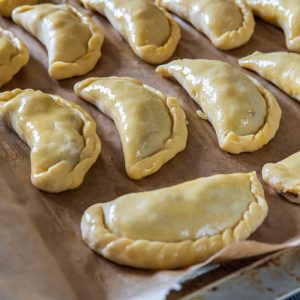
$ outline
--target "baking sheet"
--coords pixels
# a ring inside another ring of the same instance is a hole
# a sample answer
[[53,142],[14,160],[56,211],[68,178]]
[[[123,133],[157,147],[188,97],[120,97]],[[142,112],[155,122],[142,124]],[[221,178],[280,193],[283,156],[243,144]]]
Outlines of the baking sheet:
[[[111,26],[106,19],[97,14],[89,13],[105,32],[105,41],[102,50],[102,56],[94,70],[84,76],[61,81],[57,81],[49,77],[47,71],[47,52],[38,41],[8,19],[0,18],[0,25],[9,29],[24,41],[30,50],[31,56],[29,64],[9,83],[0,89],[2,91],[18,88],[40,89],[46,92],[57,94],[81,105],[92,115],[97,123],[97,130],[102,142],[102,149],[100,157],[88,173],[82,186],[76,190],[54,195],[42,192],[33,187],[30,181],[29,147],[0,121],[0,284],[0,299],[124,299],[158,299],[183,276],[195,269],[158,272],[138,270],[115,265],[95,254],[82,242],[79,225],[82,214],[86,208],[95,203],[109,201],[126,193],[150,190],[173,185],[200,177],[223,173],[257,171],[261,179],[261,168],[265,163],[278,161],[300,149],[299,127],[300,123],[300,105],[274,86],[250,72],[244,71],[255,77],[275,95],[283,111],[280,128],[275,138],[267,145],[256,152],[237,155],[228,154],[219,149],[215,133],[211,125],[196,115],[197,106],[178,83],[160,77],[155,72],[155,67],[145,63],[135,56],[127,44]],[[155,174],[139,181],[130,180],[126,175],[120,140],[114,124],[94,107],[78,99],[73,92],[73,86],[77,81],[93,76],[129,76],[139,79],[169,95],[176,96],[187,114],[189,134],[187,148],[164,166]],[[189,25],[177,18],[182,30],[182,38],[177,50],[172,59],[183,58],[203,58],[224,60],[237,67],[237,59],[258,50],[263,52],[285,50],[284,36],[281,31],[259,20],[257,22],[255,33],[250,42],[239,49],[227,52],[223,52],[213,47],[209,41]],[[299,206],[289,203],[264,184],[265,191],[269,206],[269,214],[262,226],[251,236],[251,240],[258,242],[277,244],[296,238],[293,245],[297,244],[300,233]],[[234,245],[234,250],[225,250],[224,257],[230,258],[237,253],[242,256],[291,245],[265,245],[249,242]],[[87,12],[73,1],[69,2]]]

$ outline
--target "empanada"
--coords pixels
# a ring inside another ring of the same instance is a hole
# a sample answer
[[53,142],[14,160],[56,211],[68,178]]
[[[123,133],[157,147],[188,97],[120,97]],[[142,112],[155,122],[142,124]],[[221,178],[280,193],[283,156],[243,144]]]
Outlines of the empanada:
[[300,101],[300,56],[299,54],[283,52],[263,53],[257,51],[250,55],[240,59],[239,64],[243,67],[252,70],[256,72],[261,76],[265,78],[273,83],[292,97]]
[[145,61],[152,64],[158,64],[164,62],[171,57],[175,50],[181,36],[179,27],[173,18],[163,9],[158,7],[150,0],[132,0],[128,1],[120,0],[81,0],[85,7],[94,10],[107,17],[107,18],[116,30],[125,38],[136,55]]
[[[287,193],[293,194],[300,197],[300,152],[298,152],[288,157],[283,160],[276,163],[269,163],[264,166],[262,172],[263,177],[264,181],[277,191],[284,194],[289,194]],[[286,198],[294,202],[298,202],[299,204],[300,198],[292,200],[292,197],[288,197]]]
[[0,15],[7,17],[10,17],[12,13],[13,10],[17,7],[24,5],[32,5],[37,3],[39,1],[37,0],[0,0]]
[[27,5],[15,9],[12,15],[13,21],[22,26],[41,41],[46,47],[48,51],[49,61],[49,67],[48,71],[50,76],[56,79],[63,79],[84,74],[92,70],[100,57],[101,53],[101,48],[104,37],[101,29],[88,17],[69,5],[40,4],[31,6]]
[[265,21],[281,28],[282,28],[285,34],[287,47],[290,51],[300,52],[300,0],[246,0],[252,9],[254,14],[260,17]]
[[96,204],[87,209],[82,217],[81,228],[83,239],[92,249],[106,258],[119,264],[148,269],[171,269],[183,267],[202,262],[229,244],[245,239],[260,226],[267,214],[268,206],[264,196],[264,192],[255,172],[211,176],[198,179],[174,186],[153,191],[125,195],[107,203]]
[[0,27],[0,87],[11,80],[14,75],[19,72],[20,69],[28,63],[29,59],[29,53],[27,48],[24,43],[10,32],[5,30]]
[[217,48],[227,50],[238,47],[246,43],[251,37],[254,31],[255,22],[250,7],[246,4],[245,0],[157,0],[157,4],[176,14],[189,22],[199,31],[206,35]]
[[101,144],[96,132],[96,127],[95,123],[88,113],[84,111],[81,107],[58,96],[46,94],[40,91],[15,89],[14,91],[5,92],[0,94],[0,115],[6,122],[9,127],[13,128],[20,138],[28,144],[31,149],[31,179],[33,184],[38,188],[45,191],[55,193],[78,187],[82,182],[86,173],[96,160],[100,152]]
[[148,86],[133,78],[121,77],[108,77],[106,78],[90,78],[77,83],[75,87],[76,94],[99,108],[105,114],[109,117],[114,120],[120,136],[125,159],[125,165],[128,176],[134,179],[140,179],[153,173],[160,169],[162,165],[171,159],[186,147],[187,137],[187,131],[185,114],[175,98],[165,96],[160,92]]
[[257,150],[270,141],[274,136],[278,129],[281,116],[281,110],[274,96],[259,83],[228,64],[220,61],[196,59],[185,59],[174,61],[158,67],[156,71],[166,77],[174,77],[185,89],[189,94],[200,106],[203,112],[199,112],[199,116],[210,121],[216,132],[219,144],[221,148],[228,152],[236,154],[243,152],[249,152]]

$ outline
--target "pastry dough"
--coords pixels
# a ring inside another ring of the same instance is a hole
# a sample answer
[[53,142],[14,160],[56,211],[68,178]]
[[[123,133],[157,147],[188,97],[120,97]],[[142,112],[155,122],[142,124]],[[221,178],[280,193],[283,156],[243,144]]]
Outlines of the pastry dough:
[[252,9],[254,14],[258,16],[267,22],[279,27],[282,28],[285,34],[287,47],[290,51],[300,52],[300,4],[299,0],[246,0]]
[[166,77],[174,77],[185,89],[194,100],[200,105],[203,112],[199,112],[199,116],[210,121],[216,131],[220,147],[226,151],[236,154],[243,152],[249,152],[257,150],[270,141],[274,136],[278,129],[281,116],[281,110],[274,96],[254,79],[248,77],[228,64],[220,61],[183,59],[174,61],[158,67],[156,71]]
[[84,74],[92,70],[100,57],[101,53],[101,48],[104,37],[102,32],[98,26],[88,17],[69,5],[40,4],[31,6],[27,5],[15,9],[12,16],[13,20],[39,39],[47,47],[49,58],[49,75],[56,79],[63,79]]
[[105,204],[96,204],[87,209],[82,217],[81,228],[83,239],[92,249],[106,258],[119,264],[148,269],[171,269],[183,267],[202,262],[228,244],[245,239],[260,226],[267,214],[268,206],[264,196],[264,192],[255,172],[246,174],[240,173],[223,175],[201,178],[171,187],[153,191],[125,195]]
[[20,69],[28,63],[29,59],[29,53],[27,48],[24,43],[10,32],[5,30],[0,27],[0,87],[11,80],[14,75],[19,72]]
[[256,72],[261,76],[272,82],[292,97],[300,101],[300,55],[294,53],[280,52],[266,53],[256,52],[251,55],[245,57],[239,60],[239,64],[244,67],[252,70]]
[[10,17],[12,13],[13,10],[17,7],[24,5],[30,5],[35,4],[39,1],[37,0],[0,0],[0,15],[7,17]]
[[246,4],[245,0],[157,0],[158,4],[175,13],[192,24],[195,28],[206,35],[216,47],[225,50],[236,48],[246,43],[251,37],[254,31],[255,22],[250,7]]
[[120,0],[81,0],[85,7],[94,10],[107,17],[110,22],[113,26],[128,42],[135,54],[148,63],[155,64],[163,63],[173,55],[181,36],[179,27],[173,18],[163,9],[158,8],[151,0],[132,0],[128,1]]
[[[300,152],[298,152],[275,164],[271,163],[266,164],[263,168],[262,173],[264,181],[277,191],[285,194],[290,193],[295,195],[300,196]],[[296,201],[299,202],[300,198]]]
[[180,107],[176,99],[172,97],[166,97],[160,92],[132,78],[120,77],[109,77],[105,78],[92,78],[79,82],[75,86],[75,91],[77,95],[96,106],[105,114],[114,120],[121,138],[125,161],[127,175],[133,179],[140,179],[153,173],[160,169],[161,166],[172,158],[186,147],[187,137],[187,131],[185,113]]
[[82,182],[85,175],[89,169],[94,163],[99,155],[101,146],[100,141],[96,133],[96,126],[93,120],[81,107],[58,96],[46,94],[40,91],[16,89],[12,91],[6,92],[0,94],[0,115],[6,122],[8,126],[14,129],[21,139],[27,143],[31,149],[31,179],[33,184],[38,188],[45,191],[55,193],[78,187]]

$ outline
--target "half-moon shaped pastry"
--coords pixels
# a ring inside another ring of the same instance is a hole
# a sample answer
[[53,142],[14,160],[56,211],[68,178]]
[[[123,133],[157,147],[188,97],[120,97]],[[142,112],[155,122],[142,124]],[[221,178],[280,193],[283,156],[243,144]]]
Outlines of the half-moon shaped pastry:
[[264,181],[274,189],[279,192],[287,195],[292,194],[299,197],[294,197],[294,201],[292,197],[286,197],[289,201],[300,203],[300,152],[298,152],[288,157],[283,160],[276,163],[269,163],[264,166],[262,172],[263,177]]
[[180,28],[172,17],[163,9],[158,7],[150,0],[132,0],[128,1],[118,0],[81,0],[85,7],[96,11],[106,17],[117,31],[125,38],[136,55],[146,62],[153,64],[163,63],[171,57],[175,50],[180,39]]
[[31,6],[27,5],[16,8],[13,12],[12,17],[15,23],[19,24],[36,37],[45,45],[48,51],[49,61],[49,67],[48,71],[50,76],[58,80],[72,77],[82,75],[92,70],[100,57],[101,53],[101,49],[104,37],[101,29],[88,17],[69,5],[64,4],[60,5],[50,4],[40,4]]
[[137,180],[156,172],[161,168],[161,166],[171,159],[179,152],[185,149],[187,140],[187,131],[185,114],[175,98],[165,96],[160,92],[152,88],[133,78],[121,77],[107,77],[105,78],[90,78],[77,83],[74,88],[77,95],[87,101],[96,106],[106,115],[114,120],[121,139],[124,154],[126,170],[129,177]]
[[287,48],[292,51],[300,52],[300,21],[299,23],[300,15],[300,4],[299,0],[277,0],[273,1],[269,0],[246,0],[252,9],[254,14],[270,24],[280,27],[284,31],[286,39]]
[[9,127],[13,128],[20,138],[30,146],[31,150],[31,182],[38,188],[48,192],[55,193],[77,188],[82,182],[86,173],[94,163],[98,157],[101,148],[101,144],[96,132],[96,126],[93,120],[88,113],[84,111],[81,107],[58,96],[46,94],[40,91],[16,89],[12,91],[6,92],[0,94],[0,115],[6,122]]
[[10,17],[11,15],[13,10],[17,7],[24,5],[32,5],[37,3],[39,1],[37,0],[0,0],[0,15],[4,16],[5,17]]
[[106,258],[119,264],[148,269],[173,269],[183,267],[202,262],[229,244],[245,239],[260,226],[267,214],[268,206],[264,196],[264,192],[255,172],[246,174],[242,173],[219,175],[198,179],[174,186],[153,191],[124,195],[111,202],[96,204],[87,209],[82,217],[81,228],[83,238],[89,247]]
[[5,30],[0,27],[0,87],[11,80],[14,75],[19,72],[20,69],[28,63],[29,59],[29,53],[27,48],[24,43],[10,32]]
[[189,22],[199,31],[206,35],[217,48],[227,50],[238,47],[246,43],[251,37],[254,31],[255,24],[252,12],[250,8],[246,3],[245,0],[157,0],[157,4],[176,14]]
[[196,59],[185,59],[174,61],[158,67],[156,71],[166,77],[174,77],[185,89],[189,94],[200,106],[203,112],[199,112],[199,116],[210,121],[216,132],[219,144],[222,149],[228,152],[236,154],[243,152],[251,152],[260,148],[271,140],[275,135],[279,126],[281,115],[281,110],[274,96],[259,83],[228,64],[220,61]]
[[239,64],[243,67],[254,71],[264,78],[270,81],[288,94],[292,97],[300,101],[300,56],[299,54],[283,52],[263,53],[257,51],[253,53],[253,54],[240,59]]

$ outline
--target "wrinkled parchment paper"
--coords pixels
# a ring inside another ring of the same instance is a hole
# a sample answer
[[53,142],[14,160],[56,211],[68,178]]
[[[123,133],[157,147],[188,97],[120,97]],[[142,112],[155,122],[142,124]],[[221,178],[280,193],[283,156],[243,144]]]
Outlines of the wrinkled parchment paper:
[[[260,150],[249,154],[232,155],[224,152],[218,148],[215,132],[209,123],[199,118],[195,112],[198,107],[178,84],[155,74],[154,67],[143,62],[135,56],[127,44],[111,26],[106,19],[96,14],[90,13],[105,33],[105,40],[102,56],[94,70],[84,76],[61,81],[52,80],[47,74],[47,54],[45,49],[38,41],[8,19],[0,18],[0,25],[9,29],[22,39],[30,49],[31,57],[30,63],[9,83],[3,87],[1,91],[17,88],[33,88],[60,95],[81,105],[93,116],[97,123],[97,130],[102,142],[102,151],[100,157],[88,173],[82,186],[76,190],[54,195],[42,192],[33,187],[30,181],[29,147],[0,121],[0,299],[35,299],[102,299],[160,299],[185,276],[200,266],[184,270],[158,272],[138,270],[119,266],[109,262],[94,253],[82,242],[79,225],[81,217],[85,209],[94,203],[110,201],[117,197],[130,192],[137,192],[165,187],[203,176],[208,176],[219,173],[244,172],[256,170],[260,176],[262,166],[267,162],[278,161],[300,149],[299,127],[300,123],[300,107],[298,103],[269,83],[253,74],[261,82],[275,94],[283,111],[281,126],[274,140]],[[176,96],[187,114],[189,134],[187,149],[163,166],[156,174],[139,181],[133,181],[126,176],[120,140],[113,122],[103,115],[95,108],[77,98],[72,89],[75,82],[93,76],[112,76],[110,75],[135,77],[169,95]],[[270,207],[268,216],[263,224],[251,237],[251,241],[237,244],[216,255],[224,259],[229,259],[253,255],[299,244],[300,230],[300,207],[287,202],[264,184],[267,199]],[[178,48],[172,59],[183,58],[203,58],[224,60],[237,67],[237,59],[254,51],[273,51],[286,50],[283,32],[261,21],[257,21],[255,33],[250,42],[237,50],[223,52],[215,49],[207,39],[186,23],[177,19],[182,29],[182,38]]]

